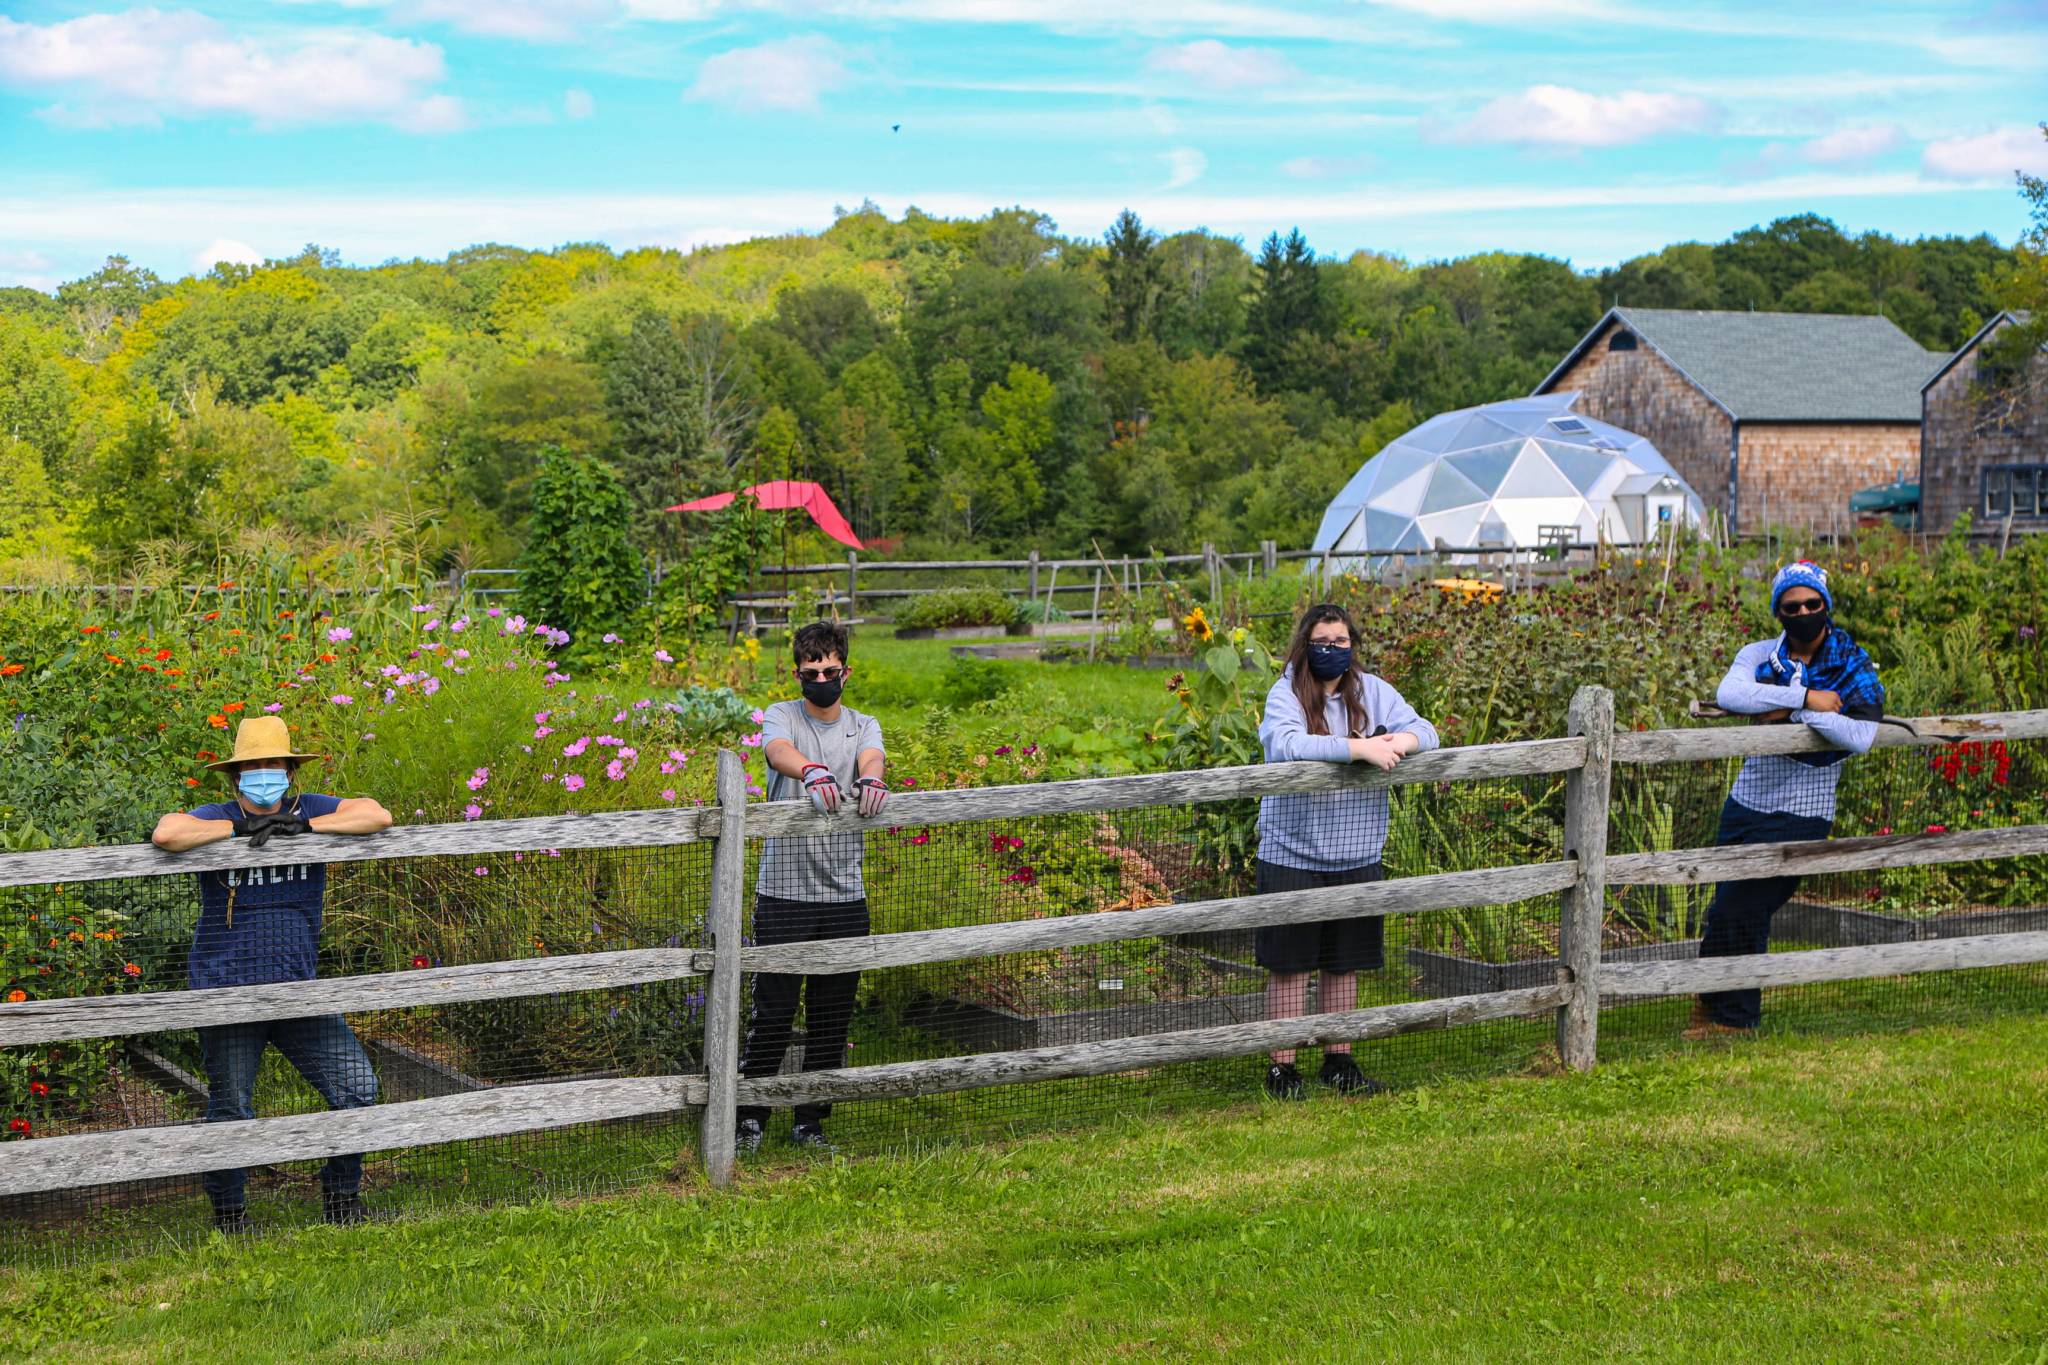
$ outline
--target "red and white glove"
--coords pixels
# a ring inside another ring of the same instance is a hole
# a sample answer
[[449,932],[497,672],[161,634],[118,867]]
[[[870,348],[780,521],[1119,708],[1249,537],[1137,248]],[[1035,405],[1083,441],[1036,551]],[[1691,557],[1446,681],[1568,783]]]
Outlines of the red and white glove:
[[864,776],[856,780],[853,786],[858,795],[858,813],[865,818],[873,818],[881,813],[888,794],[886,783],[880,777]]
[[838,809],[842,798],[842,793],[835,774],[825,764],[806,764],[802,771],[802,784],[814,807],[822,813],[830,814]]

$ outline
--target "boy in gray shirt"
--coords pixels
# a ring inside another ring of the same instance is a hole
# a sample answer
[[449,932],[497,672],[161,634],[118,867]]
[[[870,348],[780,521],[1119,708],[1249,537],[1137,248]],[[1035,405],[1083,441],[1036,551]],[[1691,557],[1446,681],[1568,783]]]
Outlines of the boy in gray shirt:
[[[801,697],[769,706],[763,720],[763,750],[770,772],[767,793],[769,801],[809,798],[817,809],[828,814],[851,802],[864,819],[880,815],[887,796],[882,730],[873,718],[842,704],[840,697],[849,674],[847,631],[837,622],[816,622],[797,631],[792,643]],[[761,853],[753,938],[762,945],[866,936],[871,929],[862,873],[864,834],[851,831],[820,836],[768,838]],[[754,975],[752,1002],[740,1070],[743,1078],[775,1075],[789,1045],[800,997],[807,1015],[803,1070],[835,1069],[843,1063],[859,973],[808,975],[762,972]],[[821,1152],[832,1150],[821,1125],[832,1109],[830,1103],[796,1105],[793,1133],[796,1144]],[[768,1112],[763,1106],[744,1106],[738,1111],[737,1146],[742,1153],[758,1150]]]

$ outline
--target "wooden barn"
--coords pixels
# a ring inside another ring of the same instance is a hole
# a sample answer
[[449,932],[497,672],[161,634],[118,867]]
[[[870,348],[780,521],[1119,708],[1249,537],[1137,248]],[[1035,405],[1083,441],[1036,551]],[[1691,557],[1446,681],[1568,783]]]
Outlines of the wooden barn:
[[2026,315],[2002,312],[1988,322],[1927,381],[1922,391],[1923,418],[1920,472],[1920,529],[1940,533],[1949,529],[1961,513],[1970,512],[1977,530],[2003,529],[2009,521],[2013,532],[2048,530],[2048,355],[2037,354],[2026,367],[2001,364],[1988,345],[2001,333],[2026,322]]
[[1577,391],[1577,411],[1647,437],[1696,492],[1738,532],[1775,524],[1825,531],[1849,525],[1848,500],[1858,489],[1916,475],[1920,462],[1922,383],[1948,356],[1926,350],[1882,316],[1660,310],[1617,307],[1610,310],[1537,388],[1536,393]]

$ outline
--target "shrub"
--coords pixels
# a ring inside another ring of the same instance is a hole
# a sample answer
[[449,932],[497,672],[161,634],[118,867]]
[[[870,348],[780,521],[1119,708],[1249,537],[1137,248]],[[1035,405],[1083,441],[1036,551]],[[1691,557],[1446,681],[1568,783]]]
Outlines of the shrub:
[[1020,609],[1016,602],[998,589],[986,587],[942,589],[915,599],[896,613],[895,623],[899,628],[932,629],[973,626],[1006,627],[1020,619]]
[[631,502],[616,473],[598,460],[555,449],[545,452],[535,484],[528,544],[521,561],[520,600],[522,610],[535,619],[571,633],[573,658],[589,658],[597,637],[607,633],[626,634],[643,603],[643,572],[640,556],[629,540]]
[[728,737],[754,728],[752,705],[730,688],[721,686],[688,685],[676,690],[669,708],[677,723],[688,733],[711,739]]

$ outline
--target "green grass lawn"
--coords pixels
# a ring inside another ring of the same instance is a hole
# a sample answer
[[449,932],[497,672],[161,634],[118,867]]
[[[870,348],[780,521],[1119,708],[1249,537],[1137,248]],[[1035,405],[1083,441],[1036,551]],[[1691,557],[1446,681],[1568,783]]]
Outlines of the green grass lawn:
[[2048,1358],[2048,1125],[2048,1018],[2009,1017],[1885,1037],[1776,1037],[1603,1066],[1597,1074],[1448,1082],[1375,1101],[1239,1106],[1197,1117],[1127,1121],[1087,1133],[811,1167],[764,1162],[727,1196],[679,1186],[630,1197],[275,1236],[239,1246],[0,1276],[0,1341],[13,1355],[112,1359],[1122,1359],[1634,1358],[2043,1361]]

